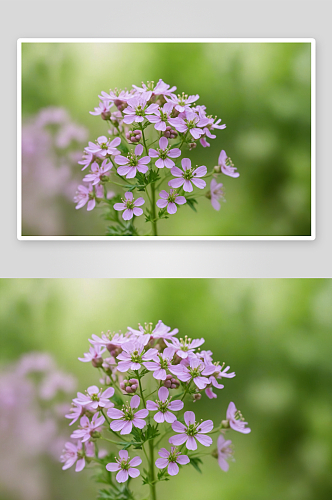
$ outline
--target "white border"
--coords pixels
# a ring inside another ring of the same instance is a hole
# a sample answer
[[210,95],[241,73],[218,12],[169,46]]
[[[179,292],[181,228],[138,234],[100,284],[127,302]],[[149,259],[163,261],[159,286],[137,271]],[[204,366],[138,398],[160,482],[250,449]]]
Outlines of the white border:
[[[104,38],[20,38],[17,42],[17,240],[91,240],[95,241],[134,240],[209,240],[221,240],[226,241],[233,240],[276,241],[315,240],[316,236],[316,40],[312,38],[114,38],[110,39]],[[22,108],[21,73],[22,69],[21,60],[21,43],[311,43],[311,49],[311,236],[305,236],[22,236],[22,198],[21,153],[21,130]]]

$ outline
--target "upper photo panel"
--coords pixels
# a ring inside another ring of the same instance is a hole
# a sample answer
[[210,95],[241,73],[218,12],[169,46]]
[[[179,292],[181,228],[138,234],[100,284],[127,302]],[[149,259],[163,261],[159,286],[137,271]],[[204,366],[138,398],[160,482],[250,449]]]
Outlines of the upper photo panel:
[[210,239],[313,240],[315,236],[315,40],[308,39],[19,39],[18,44],[18,191],[17,238],[22,239]]

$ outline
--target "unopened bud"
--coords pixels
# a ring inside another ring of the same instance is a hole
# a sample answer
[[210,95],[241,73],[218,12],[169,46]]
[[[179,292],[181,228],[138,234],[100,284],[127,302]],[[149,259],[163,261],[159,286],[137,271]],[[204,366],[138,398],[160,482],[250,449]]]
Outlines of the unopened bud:
[[96,357],[98,358],[93,358],[91,361],[93,367],[98,368],[102,366],[103,364],[103,358],[101,357]]
[[217,166],[214,166],[214,172],[216,173],[220,173],[221,172],[221,168],[218,164]]
[[197,145],[196,142],[191,142],[193,143],[189,143],[189,150],[195,149]]
[[229,420],[222,420],[221,423],[221,427],[224,428],[228,428],[230,427],[229,422]]
[[201,394],[199,393],[195,393],[192,395],[193,401],[194,402],[195,402],[201,399]]
[[105,111],[101,113],[101,116],[103,120],[109,120],[111,116],[111,112],[109,111]]

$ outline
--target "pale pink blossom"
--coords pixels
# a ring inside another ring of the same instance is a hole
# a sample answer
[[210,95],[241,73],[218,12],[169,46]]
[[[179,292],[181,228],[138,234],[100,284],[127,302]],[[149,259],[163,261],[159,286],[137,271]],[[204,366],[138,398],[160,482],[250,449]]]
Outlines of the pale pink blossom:
[[187,200],[184,196],[179,196],[174,189],[171,188],[169,194],[167,191],[163,190],[159,193],[160,198],[156,203],[157,206],[162,209],[167,207],[167,212],[170,214],[175,214],[177,211],[177,205],[181,205],[185,204]]
[[103,391],[96,386],[90,386],[87,390],[85,394],[78,392],[77,394],[77,398],[73,399],[73,403],[79,404],[83,406],[89,405],[89,408],[96,410],[99,408],[109,408],[115,405],[109,400],[114,394],[114,388],[111,387]]
[[114,105],[112,104],[114,103],[109,100],[101,100],[98,107],[95,107],[93,112],[90,111],[90,114],[93,115],[98,116],[96,115],[101,115],[102,119],[107,120],[110,118],[111,113],[110,108]]
[[143,214],[143,210],[139,207],[145,203],[145,200],[141,197],[134,200],[132,192],[126,192],[125,197],[122,201],[122,203],[118,203],[114,204],[113,208],[117,211],[123,211],[122,218],[125,220],[129,220],[133,218],[133,216],[139,216]]
[[170,369],[175,352],[175,349],[172,347],[166,347],[162,353],[157,352],[153,357],[153,361],[144,362],[143,364],[149,371],[153,371],[153,377],[158,380],[166,380],[167,370],[171,370]]
[[94,457],[94,447],[93,443],[86,443],[84,452],[82,448],[82,443],[79,442],[76,446],[73,442],[67,442],[60,458],[60,462],[64,462],[63,471],[71,467],[76,463],[75,471],[79,472],[83,470],[85,466],[85,457]]
[[166,96],[170,95],[175,91],[177,87],[174,86],[170,88],[170,85],[166,84],[162,79],[159,79],[158,83],[154,86],[154,82],[148,82],[148,85],[142,82],[142,87],[139,87],[135,85],[133,85],[133,87],[139,94],[143,94],[147,96],[149,100],[150,99],[152,95],[161,95]]
[[199,359],[195,357],[191,357],[181,361],[179,365],[169,367],[169,371],[173,374],[177,376],[180,381],[184,382],[188,382],[192,380],[199,390],[204,390],[209,383],[208,377],[215,372],[215,365],[206,365]]
[[121,139],[118,137],[112,140],[112,141],[105,136],[100,136],[95,143],[89,141],[89,146],[85,148],[85,151],[89,152],[102,158],[106,156],[106,155],[111,156],[111,155],[115,156],[120,155],[120,151],[116,148],[121,144]]
[[190,109],[182,113],[177,117],[168,119],[169,124],[177,130],[182,133],[190,133],[194,140],[199,139],[204,133],[201,127],[205,127],[208,123],[208,118],[199,117],[199,115]]
[[127,401],[127,404],[123,405],[122,410],[111,408],[107,411],[107,415],[112,419],[115,419],[111,422],[110,427],[113,431],[117,432],[122,431],[119,433],[123,435],[130,434],[133,426],[142,429],[146,424],[145,419],[148,415],[148,410],[146,409],[139,410],[135,412],[134,410],[139,407],[140,403],[140,398],[137,394],[130,399],[130,406]]
[[172,112],[173,108],[173,104],[169,102],[166,102],[163,107],[158,108],[154,111],[152,115],[148,116],[147,115],[147,119],[150,123],[154,124],[154,128],[158,131],[162,131],[162,132],[166,131],[167,124]]
[[135,148],[135,152],[129,152],[126,158],[121,155],[115,156],[115,164],[120,165],[117,170],[117,173],[122,176],[126,176],[126,178],[133,178],[136,176],[136,172],[138,171],[144,174],[149,170],[147,165],[151,160],[149,156],[145,156],[139,159],[143,152],[143,146],[139,143]]
[[83,179],[84,182],[92,183],[92,185],[94,185],[98,184],[103,181],[108,180],[108,172],[112,169],[113,165],[108,159],[105,159],[100,166],[97,162],[93,162],[91,166],[91,173],[86,175]]
[[140,475],[140,471],[135,467],[139,466],[142,462],[141,458],[137,456],[130,460],[128,454],[128,450],[119,450],[119,458],[116,458],[116,462],[111,462],[106,465],[106,469],[111,472],[117,472],[116,479],[118,483],[122,483],[128,480],[129,477],[134,478],[138,477]]
[[191,167],[191,160],[188,158],[183,158],[181,162],[182,170],[176,166],[171,169],[171,173],[176,179],[169,180],[168,185],[174,188],[178,188],[183,186],[184,191],[189,192],[193,192],[193,184],[200,189],[204,189],[206,182],[199,178],[205,176],[207,172],[207,166],[201,166],[194,168]]
[[176,328],[172,330],[171,331],[171,327],[167,326],[160,320],[159,320],[152,332],[151,336],[155,339],[160,339],[158,338],[166,339],[170,339],[180,331]]
[[167,101],[172,103],[176,110],[180,112],[183,112],[187,110],[190,110],[190,106],[191,104],[199,99],[199,95],[198,94],[189,96],[182,93],[182,95],[178,94],[177,96],[173,94],[170,98],[166,98]]
[[127,343],[130,339],[128,334],[116,333],[108,331],[106,334],[102,332],[100,337],[92,333],[92,339],[89,339],[89,342],[94,345],[98,345],[102,347],[105,346],[109,352],[113,355],[118,354],[119,349],[121,349],[122,344]]
[[184,465],[189,463],[190,461],[187,455],[183,455],[178,451],[176,447],[172,447],[170,452],[164,448],[161,448],[158,453],[161,458],[157,459],[155,463],[156,467],[160,469],[163,469],[167,467],[167,471],[169,475],[173,476],[178,474],[179,468],[177,464]]
[[106,347],[103,347],[98,345],[94,345],[89,348],[89,352],[88,353],[84,353],[84,358],[79,358],[77,359],[83,362],[92,362],[93,367],[99,367],[102,365],[103,361],[102,354],[106,351]]
[[233,442],[230,440],[225,440],[224,435],[220,434],[217,441],[217,442],[218,464],[223,471],[227,472],[229,468],[229,463],[228,465],[227,459],[231,457],[233,452],[230,446]]
[[149,95],[142,95],[138,96],[134,96],[127,100],[128,106],[122,111],[126,115],[123,120],[125,124],[130,124],[134,122],[140,123],[144,121],[144,117],[155,112],[159,108],[158,104],[152,104],[148,105],[147,102],[149,99]]
[[72,425],[82,416],[83,416],[85,409],[82,405],[76,403],[72,403],[72,407],[70,409],[70,413],[65,415],[65,417],[72,420],[69,425],[71,426]]
[[227,155],[225,151],[223,150],[222,150],[219,156],[218,163],[222,173],[231,177],[235,178],[239,177],[240,174],[235,170],[237,170],[231,160]]
[[178,421],[175,421],[172,425],[172,429],[179,434],[172,436],[168,442],[176,446],[180,446],[185,443],[188,450],[197,450],[197,444],[196,440],[204,446],[208,447],[212,444],[212,440],[210,436],[206,436],[205,434],[212,431],[213,427],[213,423],[212,420],[208,420],[201,422],[195,422],[195,415],[193,411],[188,411],[184,413],[184,417],[185,425]]
[[181,150],[178,148],[171,148],[168,144],[168,139],[165,137],[161,137],[159,141],[159,149],[149,149],[149,156],[152,158],[158,158],[155,163],[157,168],[162,168],[166,167],[171,169],[175,164],[172,158],[178,158],[181,154]]
[[164,423],[162,422],[173,423],[177,418],[172,411],[179,411],[183,409],[184,404],[181,400],[176,400],[170,401],[169,396],[169,390],[165,387],[161,387],[158,391],[158,396],[159,400],[153,401],[150,400],[146,401],[146,408],[150,411],[158,411],[154,416],[154,420],[158,423]]
[[77,204],[75,208],[78,209],[82,208],[87,203],[87,211],[90,211],[94,209],[96,205],[96,198],[103,198],[103,187],[99,185],[93,187],[90,183],[89,186],[80,185],[78,186],[76,194],[73,201]]
[[99,433],[101,430],[103,423],[104,425],[105,420],[104,416],[98,414],[100,413],[95,413],[92,418],[91,423],[89,419],[85,414],[80,420],[80,428],[75,430],[70,437],[74,439],[79,439],[83,443],[90,441],[90,439],[94,437],[95,433]]
[[120,361],[118,364],[118,370],[121,372],[126,372],[129,370],[135,371],[140,369],[141,365],[144,361],[148,361],[155,358],[158,353],[157,349],[150,349],[146,352],[144,348],[145,347],[146,339],[142,338],[138,338],[137,340],[130,341],[122,345],[123,350],[117,357]]
[[230,427],[234,430],[242,433],[247,434],[251,432],[250,428],[246,427],[247,423],[248,422],[245,422],[243,417],[240,411],[238,410],[233,402],[230,402],[228,407],[227,410],[226,417],[229,423]]
[[217,182],[213,177],[210,184],[210,194],[212,207],[216,210],[219,211],[221,207],[219,200],[220,199],[224,199],[224,193],[222,189],[223,185],[222,183],[217,183]]
[[176,353],[180,358],[185,359],[189,356],[189,357],[193,355],[196,348],[201,346],[205,341],[203,338],[199,339],[193,339],[193,340],[186,335],[184,338],[179,339],[175,337],[171,339],[171,343],[166,340],[165,342],[167,346],[172,346],[175,350]]

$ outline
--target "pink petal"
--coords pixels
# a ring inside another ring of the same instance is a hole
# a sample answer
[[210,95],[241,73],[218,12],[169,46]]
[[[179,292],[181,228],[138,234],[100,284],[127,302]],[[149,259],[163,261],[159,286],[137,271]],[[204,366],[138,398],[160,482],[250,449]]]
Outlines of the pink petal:
[[129,161],[128,158],[125,157],[121,155],[117,155],[114,159],[114,160],[117,165],[128,165]]
[[167,148],[168,144],[168,139],[165,137],[161,137],[159,141],[159,146],[161,150],[165,150]]
[[[171,174],[175,177],[182,177],[183,175],[183,171],[181,171],[181,169],[177,167],[173,167],[171,170]],[[183,160],[182,161],[183,163]]]
[[136,156],[140,156],[143,152],[143,146],[140,144],[138,144],[135,148],[135,154]]
[[152,158],[158,158],[159,156],[158,152],[154,149],[149,149],[149,156]]
[[177,421],[172,424],[172,428],[175,432],[184,433],[186,430],[186,428],[184,424],[178,421]]
[[158,411],[154,416],[154,420],[158,423],[163,423],[165,420],[164,414],[162,412]]
[[155,379],[160,380],[165,380],[166,378],[166,370],[164,369],[159,369],[155,371],[154,370],[153,376]]
[[170,150],[167,154],[168,157],[171,158],[176,158],[180,156],[181,154],[181,150],[178,148],[174,148]]
[[200,390],[205,389],[205,388],[208,384],[208,379],[204,377],[195,377],[193,380],[196,385]]
[[138,457],[134,457],[131,461],[130,459],[129,465],[132,467],[136,467],[140,465],[142,463],[142,459],[141,458],[137,456]]
[[168,458],[170,454],[170,452],[165,448],[161,448],[158,453],[161,456],[159,457]]
[[[188,436],[185,434],[177,434],[179,435],[175,435],[170,438],[169,439],[169,443],[174,444],[172,445],[178,446],[184,444],[187,440]],[[174,425],[173,423],[172,425]]]
[[186,411],[184,414],[184,418],[185,422],[187,425],[188,426],[192,424],[195,424],[195,416],[194,412],[190,411]]
[[125,421],[125,423],[120,433],[121,435],[130,434],[132,430],[132,425],[133,425],[132,421]]
[[210,446],[212,443],[213,442],[211,437],[203,434],[196,434],[196,438],[202,445],[206,446]]
[[121,469],[116,476],[116,478],[117,482],[122,483],[128,480],[129,475],[127,470],[123,469]]
[[179,469],[178,465],[174,462],[170,462],[168,468],[168,473],[172,476],[177,475],[179,471]]
[[110,463],[106,465],[106,469],[111,472],[114,472],[119,470],[120,469],[120,465],[117,463]]
[[145,201],[142,197],[138,197],[140,198],[136,198],[138,199],[134,201],[134,206],[138,207],[139,206],[143,205],[145,202]]
[[182,205],[186,203],[186,198],[183,196],[177,196],[175,199],[175,203],[179,204],[177,205]]
[[194,185],[200,189],[204,189],[205,185],[206,187],[206,182],[204,180],[195,178],[192,178],[191,181]]
[[158,406],[157,403],[154,402],[150,400],[146,401],[146,408],[150,411],[154,411],[158,410]]
[[[193,185],[192,187],[191,181],[187,180],[184,180],[184,182],[183,187],[184,191],[188,192],[192,192],[193,190]],[[193,179],[192,180],[193,182]]]
[[186,170],[191,168],[191,160],[188,158],[183,158],[181,161],[181,163],[183,170]]
[[196,450],[197,448],[197,444],[195,438],[191,436],[189,436],[186,443],[186,446],[188,450]]
[[164,168],[165,164],[164,160],[160,158],[155,162],[156,167],[159,168]]
[[128,471],[129,476],[133,478],[135,478],[139,476],[140,475],[140,471],[138,469],[134,468],[129,468]]
[[117,432],[121,430],[122,430],[125,425],[126,421],[122,420],[115,420],[111,422],[110,427],[113,431]]
[[175,214],[177,211],[177,207],[175,203],[173,202],[171,202],[168,204],[167,211],[170,214]]
[[85,465],[85,460],[86,459],[82,458],[77,461],[75,471],[78,472],[82,471],[84,469]]
[[145,418],[148,416],[149,412],[147,409],[143,409],[138,411],[135,413],[135,418],[140,418],[138,419]]
[[[168,185],[173,188],[178,188],[182,186],[184,183],[185,181],[182,177],[180,178],[173,179],[168,182]],[[187,180],[186,182],[188,182]]]
[[146,424],[145,420],[143,420],[138,418],[134,418],[132,422],[134,426],[140,429],[144,428]]
[[120,450],[119,453],[119,457],[122,459],[128,460],[128,451],[126,450]]
[[162,469],[168,466],[168,459],[164,458],[158,458],[155,463],[156,467],[160,469]]
[[161,387],[158,391],[158,397],[160,401],[165,402],[167,399],[169,395],[169,390],[165,387]]
[[170,169],[174,167],[175,165],[174,161],[168,158],[167,157],[164,161],[164,163],[165,167]]
[[193,171],[193,175],[196,177],[203,177],[207,172],[207,167],[205,166],[200,166]]
[[136,395],[131,398],[130,405],[132,409],[138,408],[140,404],[140,397],[137,395]]
[[164,414],[165,421],[168,423],[174,423],[172,422],[176,421],[176,416],[172,413],[170,411],[166,411]]
[[[133,210],[131,209],[127,209],[123,212],[122,217],[124,220],[128,220],[132,219],[133,215]],[[131,368],[134,369],[136,368]]]
[[133,209],[133,213],[135,216],[139,216],[143,214],[143,210],[140,208],[134,207]]
[[184,405],[185,404],[181,401],[179,400],[175,400],[171,402],[168,407],[171,411],[179,411],[183,409]]
[[189,457],[185,455],[179,455],[177,458],[176,462],[182,465],[188,464],[190,461]]

